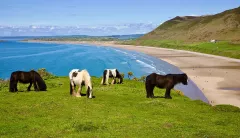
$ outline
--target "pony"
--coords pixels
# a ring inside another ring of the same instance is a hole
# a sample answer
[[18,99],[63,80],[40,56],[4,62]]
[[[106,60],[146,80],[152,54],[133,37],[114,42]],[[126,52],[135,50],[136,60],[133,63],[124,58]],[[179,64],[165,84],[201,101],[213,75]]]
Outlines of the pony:
[[30,84],[27,89],[27,91],[30,91],[30,89],[32,85],[33,82],[34,86],[34,90],[37,91],[46,91],[47,87],[44,81],[41,77],[36,71],[32,70],[28,72],[22,71],[16,71],[11,73],[10,81],[10,85],[9,90],[11,92],[16,92],[18,91],[17,86],[17,84],[18,82],[23,83],[25,84],[30,83]]
[[[81,97],[81,90],[84,84],[85,86],[87,91],[86,94],[88,98],[92,98],[93,96],[93,91],[92,93],[93,86],[92,88],[91,78],[87,70],[85,70],[85,69],[81,71],[82,70],[77,69],[73,69],[69,72],[70,86],[70,95],[77,97]],[[77,93],[75,90],[76,85],[80,86],[79,87]]]
[[107,84],[108,85],[109,84],[108,81],[109,78],[113,78],[112,82],[111,83],[111,84],[115,84],[117,82],[116,79],[117,77],[119,80],[118,84],[122,84],[123,82],[123,78],[117,69],[105,69],[103,73],[103,77],[101,83],[102,85]]
[[152,73],[146,77],[145,85],[146,93],[147,94],[146,97],[149,98],[154,98],[154,94],[153,91],[155,86],[159,88],[164,88],[166,89],[165,96],[164,98],[168,99],[172,99],[172,97],[170,95],[171,90],[176,84],[181,83],[184,85],[187,85],[188,83],[188,77],[185,73],[181,74],[173,74],[161,75],[154,73]]
[[216,43],[218,41],[213,39],[209,41],[212,43]]

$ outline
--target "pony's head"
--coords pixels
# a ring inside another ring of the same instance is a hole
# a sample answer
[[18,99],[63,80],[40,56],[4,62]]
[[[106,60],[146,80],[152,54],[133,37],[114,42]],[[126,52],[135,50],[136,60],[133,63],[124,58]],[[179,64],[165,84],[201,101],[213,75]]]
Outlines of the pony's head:
[[88,86],[87,91],[87,97],[91,99],[93,96],[92,87]]
[[119,84],[122,84],[123,82],[123,78],[120,74],[119,78],[120,80]]
[[15,90],[14,82],[10,81],[9,84],[10,82],[9,91],[10,92],[14,92]]
[[188,77],[185,73],[180,75],[182,76],[181,79],[182,84],[187,85],[188,85]]
[[33,70],[29,71],[34,74],[34,78],[37,84],[37,86],[38,90],[42,91],[46,91],[47,89],[46,83],[45,82],[42,78],[39,73]]
[[119,80],[118,84],[122,84],[123,82],[123,78],[119,71],[116,69],[116,77],[119,78],[120,82]]

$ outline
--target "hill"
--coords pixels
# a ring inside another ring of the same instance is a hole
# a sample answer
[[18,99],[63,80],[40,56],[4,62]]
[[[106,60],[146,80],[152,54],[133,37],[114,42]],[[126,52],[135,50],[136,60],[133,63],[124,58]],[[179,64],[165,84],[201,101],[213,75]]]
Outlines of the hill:
[[211,39],[221,40],[232,41],[240,42],[240,7],[237,8],[225,11],[221,13],[213,15],[201,16],[184,16],[182,17],[178,16],[165,22],[155,29],[142,37],[138,40],[178,40],[186,42],[199,42],[208,41]]

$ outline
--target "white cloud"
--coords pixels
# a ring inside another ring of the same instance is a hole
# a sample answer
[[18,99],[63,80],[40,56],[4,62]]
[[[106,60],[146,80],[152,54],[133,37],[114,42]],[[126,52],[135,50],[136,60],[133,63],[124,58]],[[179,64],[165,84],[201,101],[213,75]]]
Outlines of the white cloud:
[[[145,33],[149,32],[156,28],[159,25],[157,25],[150,22],[148,23],[130,23],[126,24],[106,25],[100,25],[88,26],[84,25],[72,26],[59,26],[41,25],[21,26],[4,26],[0,25],[0,30],[0,34],[4,34],[2,32],[10,32],[6,34],[16,35],[14,36],[23,35],[73,35],[117,35],[130,34],[134,34],[139,33],[137,34]],[[22,33],[17,33],[20,32]]]
[[50,30],[54,30],[55,28],[56,27],[51,27]]
[[39,28],[36,26],[31,26],[32,30],[33,29]]
[[191,14],[188,16],[200,16],[196,14],[195,14]]

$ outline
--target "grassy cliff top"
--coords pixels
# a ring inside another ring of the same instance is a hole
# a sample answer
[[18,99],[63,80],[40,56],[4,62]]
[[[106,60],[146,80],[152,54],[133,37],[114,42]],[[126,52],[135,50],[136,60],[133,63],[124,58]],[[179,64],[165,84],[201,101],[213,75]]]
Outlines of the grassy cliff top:
[[[42,92],[26,91],[28,85],[20,84],[18,89],[24,92],[14,93],[8,92],[8,82],[0,81],[0,111],[0,133],[1,137],[145,137],[219,137],[240,137],[239,129],[240,115],[240,109],[236,107],[228,105],[219,105],[213,107],[201,101],[194,101],[184,96],[179,95],[174,91],[172,91],[172,100],[160,98],[149,99],[145,98],[145,92],[144,83],[131,80],[124,80],[124,84],[104,86],[100,84],[101,78],[92,77],[93,85],[93,93],[96,98],[88,99],[84,96],[80,98],[73,97],[69,95],[69,81],[68,77],[52,77],[45,80],[48,87],[48,92]],[[155,88],[155,96],[163,96],[165,91]],[[87,92],[83,86],[83,93]]]

